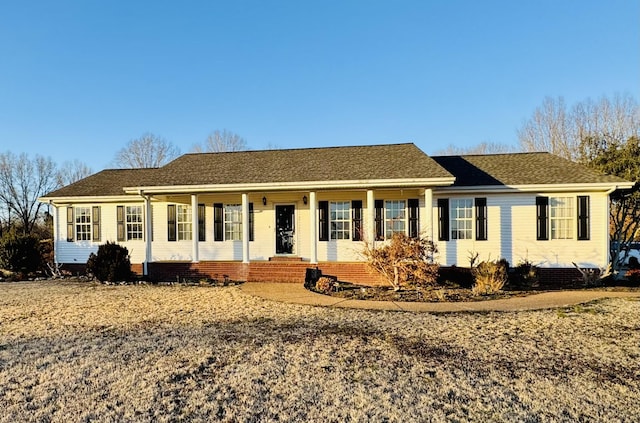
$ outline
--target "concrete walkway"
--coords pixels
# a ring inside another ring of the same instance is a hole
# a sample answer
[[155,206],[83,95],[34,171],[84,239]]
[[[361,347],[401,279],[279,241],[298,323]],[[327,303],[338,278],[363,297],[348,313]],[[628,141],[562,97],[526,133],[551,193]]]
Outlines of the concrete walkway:
[[318,306],[376,310],[425,312],[462,312],[515,311],[545,309],[569,306],[603,298],[624,298],[635,297],[640,298],[640,291],[626,292],[598,290],[584,290],[558,291],[535,294],[524,297],[473,302],[438,302],[434,303],[356,300],[348,300],[315,293],[305,289],[302,284],[286,283],[244,283],[240,287],[243,292],[266,299],[280,302]]

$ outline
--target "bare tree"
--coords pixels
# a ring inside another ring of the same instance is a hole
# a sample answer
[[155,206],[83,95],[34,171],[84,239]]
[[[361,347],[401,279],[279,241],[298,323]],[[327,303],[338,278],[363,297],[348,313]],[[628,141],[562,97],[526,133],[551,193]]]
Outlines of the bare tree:
[[71,184],[92,174],[93,173],[92,169],[82,162],[76,159],[72,161],[67,161],[62,164],[58,170],[56,177],[57,185],[59,188]]
[[240,136],[225,129],[222,131],[216,130],[209,135],[203,144],[197,144],[193,146],[193,152],[199,153],[206,152],[224,152],[243,151],[248,149],[246,141]]
[[563,97],[554,98],[546,97],[543,101],[542,105],[535,110],[531,118],[524,122],[522,127],[518,131],[518,136],[521,148],[525,151],[547,151],[565,158],[576,161],[580,160],[579,149],[582,140],[588,137],[616,140],[622,142],[630,137],[638,135],[640,116],[640,108],[636,100],[629,95],[616,95],[611,99],[603,97],[597,101],[588,99],[578,103],[568,110]]
[[145,133],[139,138],[129,141],[125,147],[117,152],[113,162],[117,166],[128,168],[146,168],[159,167],[167,163],[177,157],[180,153],[178,148],[163,138],[150,133]]
[[9,226],[11,226],[11,219],[15,218],[24,234],[30,233],[39,217],[43,204],[38,202],[38,198],[55,189],[56,185],[56,167],[51,159],[36,155],[32,160],[24,153],[18,156],[9,152],[0,155],[0,199],[7,213],[5,217],[8,221]]
[[451,144],[446,148],[437,152],[438,155],[452,156],[455,155],[470,155],[475,154],[479,155],[484,154],[511,153],[516,151],[516,148],[512,146],[503,144],[488,142],[483,142],[477,145],[465,148]]

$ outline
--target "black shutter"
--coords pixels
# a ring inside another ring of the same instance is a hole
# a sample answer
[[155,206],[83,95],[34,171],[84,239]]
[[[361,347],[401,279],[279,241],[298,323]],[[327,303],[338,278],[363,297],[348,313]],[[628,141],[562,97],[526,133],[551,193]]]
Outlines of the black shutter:
[[487,198],[475,198],[476,227],[476,240],[487,240],[488,235],[487,218]]
[[253,203],[249,203],[249,241],[254,241],[255,239],[255,233],[254,214],[254,208]]
[[362,200],[354,200],[351,202],[352,212],[352,241],[361,241],[363,237],[362,216]]
[[214,241],[224,241],[224,220],[223,203],[214,203]]
[[536,197],[537,228],[537,240],[549,240],[548,227],[548,215],[549,197]]
[[206,209],[204,204],[198,204],[198,240],[202,242],[206,241]]
[[384,240],[384,200],[375,200],[375,240]]
[[125,217],[124,206],[117,206],[117,214],[116,218],[117,222],[117,241],[125,241]]
[[318,236],[319,241],[329,241],[329,206],[328,201],[318,201],[318,224],[319,232]]
[[449,199],[438,199],[437,203],[438,205],[438,239],[441,241],[449,241],[450,234],[449,233]]
[[578,196],[578,240],[590,240],[590,219],[589,215],[590,211],[590,200],[589,196]]
[[415,238],[419,236],[419,199],[408,199],[409,236]]
[[168,205],[168,215],[167,219],[168,227],[167,225],[168,235],[168,241],[176,241],[177,237],[176,238],[177,233],[176,218],[176,205]]
[[73,242],[74,240],[74,211],[73,207],[67,207],[67,242]]

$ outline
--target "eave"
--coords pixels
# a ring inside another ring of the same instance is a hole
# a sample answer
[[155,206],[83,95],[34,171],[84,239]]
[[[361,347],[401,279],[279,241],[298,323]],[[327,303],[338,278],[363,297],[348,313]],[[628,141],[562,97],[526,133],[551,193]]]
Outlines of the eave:
[[435,188],[434,192],[440,194],[465,194],[490,193],[501,194],[499,193],[536,192],[607,192],[619,189],[631,189],[636,183],[624,181],[625,182],[605,183],[586,183],[564,184],[537,184],[515,185],[490,185],[469,187],[468,186]]
[[453,185],[455,177],[438,178],[396,179],[372,180],[329,181],[290,182],[268,183],[226,184],[194,185],[143,186],[135,187],[123,187],[124,191],[129,194],[138,194],[142,193],[150,195],[157,194],[179,194],[190,193],[241,192],[284,191],[316,191],[346,189],[369,189],[392,188],[421,188]]

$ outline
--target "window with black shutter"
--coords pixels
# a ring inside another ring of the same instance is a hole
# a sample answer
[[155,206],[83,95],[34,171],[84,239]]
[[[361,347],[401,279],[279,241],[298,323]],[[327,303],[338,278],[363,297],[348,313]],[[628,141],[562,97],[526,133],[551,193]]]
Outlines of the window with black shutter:
[[362,200],[354,200],[351,202],[352,214],[352,241],[361,241],[363,238],[362,213]]
[[475,198],[476,227],[476,240],[487,240],[488,235],[487,218],[487,198]]
[[441,241],[449,241],[450,236],[449,231],[449,199],[438,199],[437,203],[438,205],[438,239]]
[[319,229],[318,237],[319,241],[329,241],[329,205],[328,201],[318,201],[318,231]]
[[415,238],[419,236],[419,199],[408,199],[408,207],[409,229],[409,236]]
[[548,228],[548,224],[549,216],[548,218],[549,198],[547,197],[536,197],[537,229],[537,240],[549,240]]
[[590,211],[590,200],[589,196],[578,196],[578,236],[578,240],[590,240],[590,219],[589,215]]
[[224,241],[224,211],[222,203],[214,203],[214,241]]
[[374,205],[375,203],[375,216],[374,220],[375,226],[375,240],[384,240],[384,200],[375,200]]
[[[176,205],[168,205],[167,216],[167,229],[168,241],[177,241],[176,232],[177,227],[176,220]],[[124,227],[123,230],[124,233]]]

